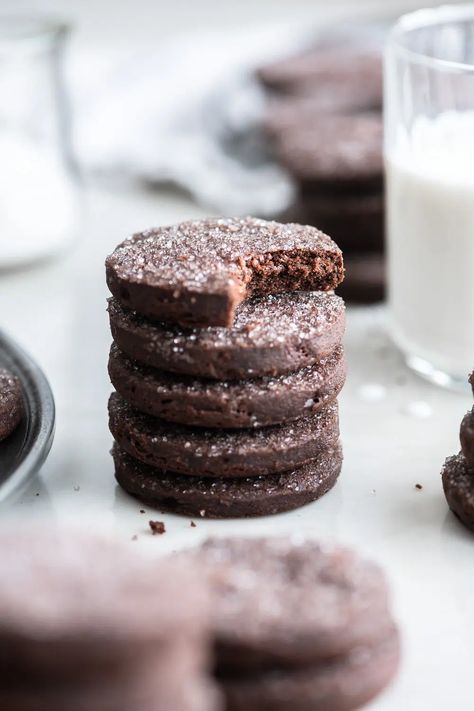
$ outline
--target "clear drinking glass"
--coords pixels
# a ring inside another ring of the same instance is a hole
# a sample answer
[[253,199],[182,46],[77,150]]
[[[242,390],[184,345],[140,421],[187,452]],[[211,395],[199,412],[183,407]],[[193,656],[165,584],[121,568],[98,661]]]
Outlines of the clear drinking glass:
[[14,268],[50,255],[72,241],[76,231],[77,206],[77,188],[69,141],[69,122],[66,99],[62,81],[61,60],[67,29],[64,25],[42,20],[5,17],[0,16],[0,269]]
[[385,55],[385,144],[388,248],[389,304],[393,337],[413,369],[441,385],[465,384],[468,373],[474,370],[474,5],[456,5],[418,11],[402,17],[390,33]]

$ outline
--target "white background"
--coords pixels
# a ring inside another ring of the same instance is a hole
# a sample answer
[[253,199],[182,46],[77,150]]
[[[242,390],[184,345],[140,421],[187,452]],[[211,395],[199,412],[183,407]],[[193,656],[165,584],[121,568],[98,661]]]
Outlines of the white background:
[[[108,530],[127,542],[137,533],[135,545],[159,552],[191,544],[208,534],[299,533],[346,542],[377,558],[385,567],[393,587],[394,604],[403,634],[403,664],[395,685],[372,705],[373,711],[443,711],[450,706],[473,707],[474,609],[473,538],[449,513],[441,490],[440,470],[444,458],[458,450],[458,425],[473,397],[438,390],[409,374],[386,336],[386,314],[382,308],[349,310],[346,345],[350,376],[340,402],[345,461],[343,472],[336,488],[320,501],[294,513],[253,521],[199,522],[190,529],[189,520],[165,515],[167,534],[152,538],[146,524],[156,513],[139,514],[140,505],[116,490],[109,453],[111,440],[107,431],[106,402],[110,387],[105,369],[110,341],[105,310],[106,293],[103,264],[104,256],[131,231],[201,215],[203,211],[173,191],[147,191],[136,188],[109,189],[91,186],[86,189],[85,226],[75,249],[60,260],[28,271],[0,276],[0,324],[36,357],[50,379],[57,402],[57,434],[51,455],[33,489],[14,507],[6,504],[2,515],[13,514],[16,526],[21,524],[20,514],[40,513],[52,520]],[[216,27],[268,21],[294,21],[318,13],[325,3],[275,0],[211,2],[91,2],[76,3],[44,2],[39,6],[59,9],[79,19],[76,47],[121,46],[152,44],[171,33],[202,24]],[[398,4],[378,2],[377,8]]]

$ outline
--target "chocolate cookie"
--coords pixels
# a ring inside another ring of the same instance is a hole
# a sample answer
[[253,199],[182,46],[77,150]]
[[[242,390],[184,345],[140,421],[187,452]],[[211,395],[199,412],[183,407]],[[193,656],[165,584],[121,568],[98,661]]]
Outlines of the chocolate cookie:
[[202,572],[208,575],[214,598],[212,621],[218,672],[249,669],[292,668],[314,664],[381,642],[394,628],[389,610],[388,591],[384,576],[378,566],[364,560],[348,549],[330,545],[323,545],[296,536],[292,538],[238,538],[210,539],[196,553]]
[[473,394],[474,396],[474,372],[470,374],[468,381],[470,383]]
[[313,122],[311,127],[293,132],[283,132],[274,138],[274,148],[277,159],[300,184],[302,194],[312,195],[316,192],[333,194],[340,193],[358,193],[381,192],[383,188],[383,154],[382,150],[383,136],[382,118],[373,114],[359,114],[352,116],[337,115],[326,117],[321,117]]
[[215,690],[202,678],[197,677],[196,660],[198,654],[191,639],[187,650],[178,645],[173,645],[163,654],[157,656],[150,649],[148,656],[140,655],[140,659],[129,659],[127,664],[112,672],[102,669],[90,679],[85,673],[93,666],[93,652],[89,662],[85,660],[75,666],[81,678],[74,678],[70,668],[71,678],[65,678],[62,670],[50,671],[50,678],[32,679],[29,674],[20,679],[4,678],[0,688],[0,708],[11,711],[130,711],[135,708],[144,711],[212,711],[217,708]]
[[0,441],[9,436],[18,426],[23,415],[23,399],[20,380],[6,369],[0,369]]
[[380,693],[392,680],[398,668],[400,651],[399,647],[398,634],[394,630],[388,634],[386,639],[371,647],[361,647],[340,658],[329,659],[315,666],[306,666],[296,669],[281,669],[271,670],[257,675],[251,674],[247,677],[238,675],[218,677],[226,700],[226,711],[260,711],[264,709],[274,711],[329,711],[350,711],[364,705]]
[[[206,711],[214,708],[214,697],[205,680],[208,593],[197,568],[177,561],[163,560],[151,571],[147,560],[109,541],[87,536],[77,531],[57,531],[37,526],[0,530],[2,581],[0,588],[0,657],[2,664],[0,683],[0,708],[18,711],[128,711],[133,707],[149,711]],[[184,676],[197,700],[182,693]]]
[[337,401],[318,413],[285,425],[278,425],[261,429],[231,430],[218,430],[188,427],[174,424],[134,411],[116,392],[109,399],[109,425],[111,433],[121,448],[142,462],[158,468],[191,476],[208,477],[243,477],[263,475],[292,469],[301,466],[338,441],[339,430]]
[[[0,529],[2,580],[0,588],[0,649],[11,643],[11,653],[14,657],[15,643],[21,644],[25,662],[42,663],[53,645],[74,645],[73,650],[83,651],[82,643],[86,642],[100,659],[102,649],[107,652],[103,659],[112,660],[114,648],[121,658],[131,650],[148,647],[184,625],[189,629],[200,629],[207,606],[207,593],[198,584],[195,591],[189,590],[189,607],[182,605],[180,587],[188,588],[193,578],[188,572],[167,562],[158,577],[165,576],[159,600],[156,596],[156,577],[150,576],[147,561],[111,541],[86,535],[67,535],[37,526],[24,532],[18,529]],[[150,615],[159,622],[156,627],[149,625]],[[91,560],[97,561],[92,575]],[[18,593],[25,590],[25,596],[20,599]],[[41,655],[35,656],[37,650],[41,650]]]
[[382,252],[384,248],[384,198],[382,194],[352,196],[346,195],[317,195],[301,198],[279,219],[315,225],[332,236],[344,252],[347,279],[348,264],[353,252]]
[[137,361],[167,371],[218,379],[242,379],[260,376],[276,376],[306,367],[331,354],[342,341],[345,325],[345,311],[342,299],[330,293],[316,292],[297,292],[253,298],[237,306],[234,322],[230,328],[215,327],[200,329],[184,329],[150,322],[135,313],[124,310],[116,299],[110,299],[108,308],[113,338],[122,351]]
[[342,85],[350,88],[351,95],[356,101],[355,86],[367,97],[373,96],[369,103],[375,107],[381,108],[383,95],[382,68],[382,59],[379,52],[362,50],[354,47],[333,46],[324,48],[314,47],[292,56],[275,61],[259,69],[257,75],[262,84],[272,91],[295,94]]
[[353,303],[368,304],[383,301],[385,297],[386,287],[386,280],[385,276],[386,270],[384,254],[372,253],[355,255],[350,254],[346,259],[347,277],[343,285],[338,288],[338,293],[347,301]]
[[462,522],[466,526],[474,531],[474,471],[468,464],[463,453],[447,458],[442,471],[442,480],[445,497],[450,508],[453,512]]
[[112,383],[120,395],[135,409],[143,413],[159,417],[169,422],[216,428],[239,428],[267,426],[291,421],[323,409],[337,397],[345,381],[345,364],[342,348],[338,348],[333,354],[314,365],[287,375],[239,381],[217,381],[198,379],[187,376],[177,376],[145,366],[141,366],[120,352],[114,344],[110,353],[108,370]]
[[355,83],[351,78],[347,78],[343,81],[321,86],[304,86],[302,93],[270,96],[262,120],[262,127],[265,134],[270,137],[279,136],[284,132],[292,133],[304,129],[310,129],[314,121],[318,121],[322,114],[352,115],[358,113],[380,112],[381,107],[379,95],[374,96],[373,88]]
[[155,506],[161,510],[183,515],[210,518],[227,518],[271,515],[298,508],[321,497],[334,486],[342,465],[342,452],[339,445],[321,452],[314,460],[293,471],[250,478],[202,478],[185,476],[163,471],[141,463],[123,451],[115,444],[112,451],[114,459],[116,480],[125,491],[147,504]]
[[189,557],[198,562],[203,575],[207,576],[213,596],[212,630],[215,642],[215,675],[223,691],[228,711],[295,710],[302,711],[349,711],[372,698],[392,679],[398,666],[399,650],[398,634],[389,609],[388,591],[384,576],[378,567],[361,559],[349,549],[333,546],[321,546],[312,540],[285,538],[245,538],[211,539]]
[[474,467],[474,408],[465,415],[462,421],[460,429],[460,439],[462,452],[469,467]]
[[342,281],[344,274],[342,253],[330,238],[315,228],[291,224],[284,225],[249,217],[239,218],[198,220],[150,230],[136,235],[122,243],[106,260],[107,283],[112,293],[125,308],[134,310],[148,318],[190,326],[231,326],[237,305],[251,296],[299,290],[332,290]]

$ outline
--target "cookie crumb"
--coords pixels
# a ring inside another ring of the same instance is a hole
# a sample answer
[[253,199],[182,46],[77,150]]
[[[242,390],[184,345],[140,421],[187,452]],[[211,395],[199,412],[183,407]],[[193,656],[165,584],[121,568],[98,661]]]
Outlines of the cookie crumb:
[[131,540],[134,541],[138,540],[138,536],[136,534],[132,536]]
[[417,483],[416,482],[415,487],[418,490],[422,490],[423,488],[423,486],[421,484]]
[[142,514],[146,513],[144,509],[140,509],[139,513],[140,512]]
[[190,522],[190,527],[196,527],[196,523],[193,521]]
[[164,522],[160,521],[154,521],[150,520],[149,523],[150,528],[153,535],[160,535],[165,534],[166,530]]

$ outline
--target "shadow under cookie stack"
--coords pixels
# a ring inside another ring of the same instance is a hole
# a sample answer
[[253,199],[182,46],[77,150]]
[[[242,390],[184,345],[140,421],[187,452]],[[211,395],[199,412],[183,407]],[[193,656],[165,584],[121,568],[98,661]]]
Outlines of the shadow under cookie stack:
[[268,101],[262,124],[275,159],[293,179],[296,187],[296,201],[280,219],[315,225],[333,237],[344,252],[347,276],[339,292],[347,301],[366,303],[382,300],[385,289],[384,258],[384,218],[382,93],[382,59],[379,51],[353,46],[349,43],[315,47],[263,67],[258,72],[258,78],[267,93]]
[[117,482],[125,491],[160,510],[200,517],[232,517],[266,515],[290,510],[321,497],[335,484],[342,465],[337,398],[346,378],[342,342],[345,321],[344,302],[332,292],[345,276],[341,251],[331,239],[314,227],[277,223],[251,218],[196,220],[140,233],[122,243],[106,260],[107,284],[114,297],[108,301],[113,342],[108,369],[115,391],[109,399],[109,424],[115,443],[112,451]]

